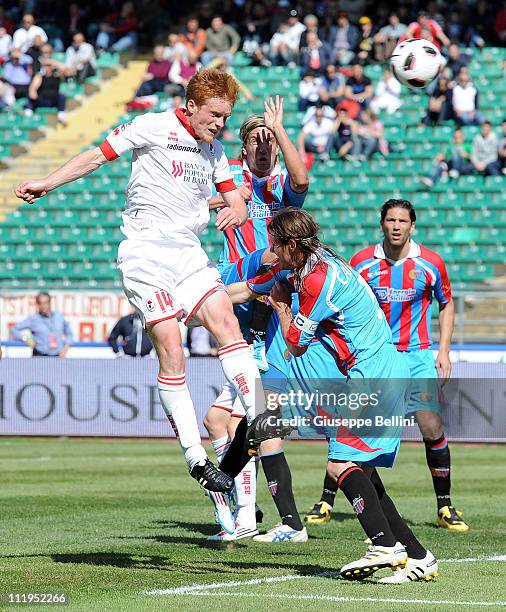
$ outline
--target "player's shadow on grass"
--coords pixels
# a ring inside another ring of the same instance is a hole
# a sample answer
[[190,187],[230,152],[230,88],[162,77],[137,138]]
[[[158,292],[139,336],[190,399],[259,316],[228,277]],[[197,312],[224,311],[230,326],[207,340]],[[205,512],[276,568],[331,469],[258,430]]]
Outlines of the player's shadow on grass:
[[196,532],[206,536],[214,534],[218,531],[219,528],[217,524],[199,523],[186,522],[174,520],[157,520],[152,523],[157,526],[157,528],[161,527],[172,528],[181,528],[194,533]]

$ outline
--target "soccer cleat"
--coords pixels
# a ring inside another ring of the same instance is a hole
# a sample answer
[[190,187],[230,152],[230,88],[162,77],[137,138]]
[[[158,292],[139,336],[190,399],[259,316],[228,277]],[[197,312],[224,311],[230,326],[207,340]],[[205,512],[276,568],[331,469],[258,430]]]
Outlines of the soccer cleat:
[[234,517],[230,507],[230,498],[228,494],[219,492],[209,491],[205,491],[210,498],[215,508],[215,516],[217,521],[225,532],[229,534],[233,534],[236,526]]
[[204,464],[197,464],[190,470],[190,474],[205,490],[215,492],[228,493],[233,489],[234,481],[231,477],[221,471],[207,458]]
[[305,515],[304,521],[309,524],[322,524],[330,521],[332,508],[328,503],[324,501],[320,501],[314,505],[312,509]]
[[254,450],[258,448],[263,441],[275,438],[283,438],[289,435],[292,431],[292,427],[281,425],[282,416],[279,410],[266,410],[265,412],[255,417],[249,426],[246,435],[247,440],[250,450]]
[[370,576],[375,572],[386,567],[404,567],[408,559],[406,551],[403,545],[398,542],[393,547],[378,546],[369,546],[366,554],[359,560],[349,563],[341,568],[340,573],[341,577],[348,580],[361,580]]
[[468,532],[469,527],[462,518],[462,513],[454,508],[453,506],[443,506],[438,512],[437,524],[443,528],[458,532]]
[[307,542],[308,538],[306,527],[299,531],[294,529],[287,525],[280,523],[264,534],[257,535],[253,537],[253,540],[257,542],[269,543],[288,542]]
[[393,575],[379,579],[378,583],[389,584],[400,584],[415,581],[430,581],[439,575],[437,561],[429,550],[423,559],[418,560],[409,558],[405,566],[395,568]]
[[266,352],[265,341],[255,338],[250,346],[251,346],[251,350],[252,356],[258,369],[260,373],[265,373],[269,370],[269,365],[266,356]]
[[216,542],[224,542],[235,541],[237,540],[251,538],[255,536],[259,533],[258,529],[254,528],[250,528],[250,529],[238,526],[236,526],[235,530],[231,533],[226,532],[228,531],[223,530],[216,534],[209,536],[206,540]]

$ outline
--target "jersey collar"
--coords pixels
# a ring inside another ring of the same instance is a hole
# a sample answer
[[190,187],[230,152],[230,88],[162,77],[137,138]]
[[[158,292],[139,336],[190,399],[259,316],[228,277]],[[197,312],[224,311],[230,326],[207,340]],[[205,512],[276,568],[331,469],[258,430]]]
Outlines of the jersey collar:
[[174,111],[176,116],[180,122],[183,126],[194,139],[197,139],[196,134],[193,128],[190,124],[188,116],[185,113],[185,108],[178,108]]
[[281,168],[279,163],[276,163],[271,172],[268,176],[262,177],[258,177],[252,172],[247,163],[246,159],[243,159],[243,170],[251,174],[251,175],[255,180],[256,183],[261,184],[266,183],[270,181],[272,182],[273,178],[281,173]]
[[382,242],[376,245],[374,251],[374,256],[375,258],[387,260],[397,265],[403,262],[407,259],[419,257],[421,253],[420,247],[414,240],[410,240],[410,246],[409,251],[407,255],[404,259],[400,260],[392,260],[386,257]]

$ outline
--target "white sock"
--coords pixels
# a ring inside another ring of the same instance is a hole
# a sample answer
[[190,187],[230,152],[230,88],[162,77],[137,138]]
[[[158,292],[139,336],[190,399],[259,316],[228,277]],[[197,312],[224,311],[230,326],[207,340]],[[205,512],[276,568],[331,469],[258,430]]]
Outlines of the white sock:
[[212,441],[212,445],[216,453],[217,459],[219,464],[228,450],[231,441],[229,436],[227,435]]
[[255,508],[256,500],[256,474],[255,459],[252,457],[234,480],[236,495],[236,506],[235,513],[237,522],[241,527],[255,529],[256,527],[256,512]]
[[260,377],[258,369],[252,357],[248,344],[243,340],[234,342],[219,349],[218,353],[224,373],[227,379],[234,387],[246,413],[248,423],[251,423],[255,416],[255,409],[256,385]]
[[158,389],[162,406],[173,428],[183,450],[186,461],[190,470],[197,464],[203,464],[208,457],[202,444],[193,403],[187,387],[185,375],[167,377],[158,375]]

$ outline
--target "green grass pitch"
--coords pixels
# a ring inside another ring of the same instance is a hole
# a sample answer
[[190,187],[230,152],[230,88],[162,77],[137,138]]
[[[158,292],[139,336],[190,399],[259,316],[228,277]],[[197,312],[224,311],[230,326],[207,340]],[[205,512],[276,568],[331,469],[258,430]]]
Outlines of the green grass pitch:
[[[179,448],[174,442],[162,441],[0,438],[1,512],[0,592],[68,593],[71,610],[202,610],[206,611],[275,610],[389,610],[496,610],[506,606],[506,527],[505,446],[453,445],[453,500],[471,526],[468,534],[454,534],[435,527],[435,501],[422,445],[403,445],[394,470],[382,470],[384,481],[399,509],[425,543],[440,560],[440,577],[434,582],[392,586],[368,582],[350,583],[336,578],[336,568],[364,554],[363,534],[342,494],[337,497],[333,522],[309,529],[310,541],[306,544],[258,544],[247,540],[226,545],[207,543],[206,536],[215,531],[210,503],[187,473]],[[305,512],[319,497],[325,460],[325,445],[318,443],[295,442],[287,444],[287,456],[291,467],[299,512]],[[259,502],[265,511],[264,526],[272,527],[277,516],[262,474],[259,479]],[[159,589],[167,594],[145,594]]]

